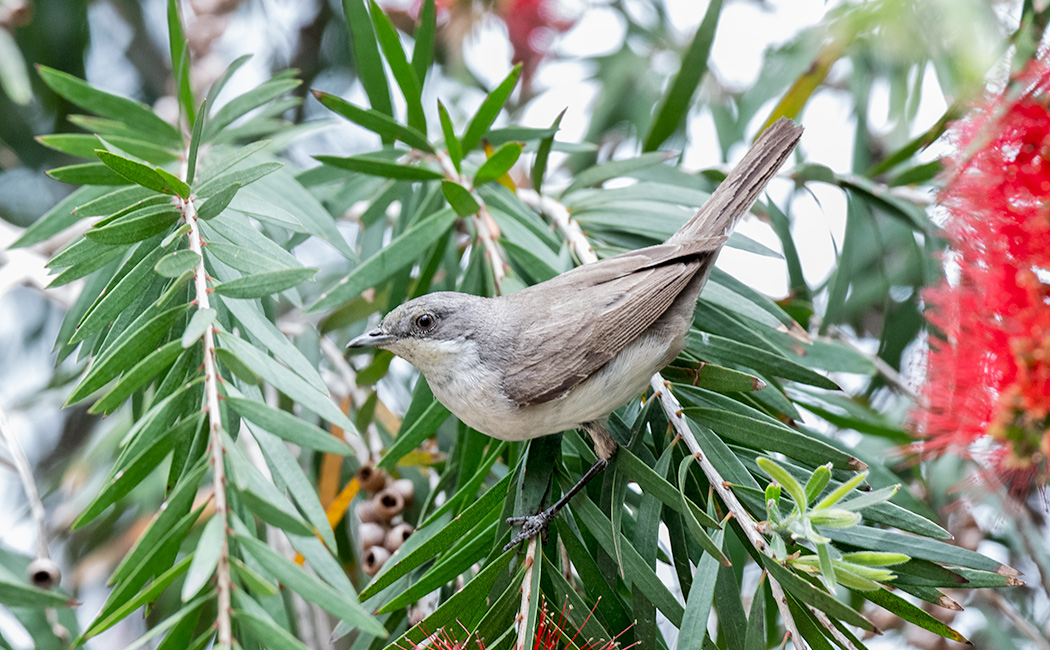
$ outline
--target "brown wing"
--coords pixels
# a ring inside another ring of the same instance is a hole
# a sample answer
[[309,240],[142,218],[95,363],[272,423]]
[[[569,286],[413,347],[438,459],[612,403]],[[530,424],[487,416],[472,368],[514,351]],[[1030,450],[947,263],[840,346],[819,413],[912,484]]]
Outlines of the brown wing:
[[721,246],[725,238],[720,237],[679,244],[664,244],[634,251],[574,269],[551,280],[507,296],[505,300],[517,302],[508,312],[526,315],[507,358],[507,371],[503,385],[506,394],[520,406],[537,404],[556,399],[596,372],[617,355],[660,317]]

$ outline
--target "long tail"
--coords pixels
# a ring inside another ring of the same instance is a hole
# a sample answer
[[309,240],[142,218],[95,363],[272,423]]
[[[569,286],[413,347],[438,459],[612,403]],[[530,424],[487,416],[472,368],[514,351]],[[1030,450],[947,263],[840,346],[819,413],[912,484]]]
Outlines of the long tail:
[[745,156],[713,193],[711,197],[685,225],[669,239],[667,243],[676,243],[693,239],[718,237],[728,235],[739,219],[746,213],[793,150],[801,137],[803,128],[788,118],[781,118],[764,131]]

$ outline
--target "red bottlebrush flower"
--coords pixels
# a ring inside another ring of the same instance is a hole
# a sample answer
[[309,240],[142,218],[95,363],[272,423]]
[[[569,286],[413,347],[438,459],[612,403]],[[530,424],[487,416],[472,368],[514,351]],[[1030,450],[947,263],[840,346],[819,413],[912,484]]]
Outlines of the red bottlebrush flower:
[[[567,606],[562,609],[557,621],[549,611],[544,601],[538,618],[532,650],[562,650],[569,647],[576,647],[582,650],[628,650],[638,644],[633,644],[620,649],[617,641],[622,633],[607,641],[589,641],[581,646],[577,641],[581,631],[577,631],[570,636],[571,629],[567,617]],[[472,639],[477,645],[478,650],[485,650],[484,642],[469,635],[465,642],[457,641],[444,630],[438,633],[430,635],[420,644],[415,644],[403,650],[473,650]],[[594,612],[592,608],[584,622],[584,627]],[[564,645],[560,644],[563,637],[569,637],[568,643]]]
[[[568,16],[558,0],[489,0],[483,4],[491,5],[491,10],[502,19],[507,28],[508,38],[513,51],[512,63],[521,63],[523,84],[527,86],[540,62],[548,56],[555,36],[568,30],[576,23],[576,18]],[[448,16],[447,21],[452,28],[446,36],[461,40],[469,31],[470,27],[482,15],[476,11],[474,0],[435,0],[435,6],[439,13]],[[418,17],[424,0],[416,0],[412,8],[413,17]]]
[[1050,480],[1050,202],[1050,61],[1041,56],[1004,94],[988,99],[952,129],[958,152],[947,161],[949,177],[940,199],[947,212],[945,230],[949,243],[950,277],[958,271],[957,279],[926,290],[927,320],[940,332],[931,336],[923,398],[915,418],[927,452],[964,451],[986,435],[994,444],[989,459],[996,478],[1021,495]]

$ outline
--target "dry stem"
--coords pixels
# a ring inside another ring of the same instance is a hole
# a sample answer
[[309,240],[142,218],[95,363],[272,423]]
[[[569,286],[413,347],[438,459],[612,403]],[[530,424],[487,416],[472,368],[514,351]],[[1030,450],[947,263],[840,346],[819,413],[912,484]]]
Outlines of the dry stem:
[[[216,368],[214,330],[208,326],[203,335],[206,407],[209,421],[209,447],[213,469],[215,516],[220,518],[224,532],[221,538],[219,558],[216,570],[218,607],[217,606],[218,646],[227,649],[232,647],[231,605],[231,585],[229,547],[226,531],[228,527],[228,510],[225,487],[224,448],[218,390],[218,376]],[[195,204],[191,201],[182,202],[183,215],[190,228],[188,235],[189,249],[201,256],[195,271],[194,283],[198,310],[210,309],[209,292],[203,258],[199,226]]]

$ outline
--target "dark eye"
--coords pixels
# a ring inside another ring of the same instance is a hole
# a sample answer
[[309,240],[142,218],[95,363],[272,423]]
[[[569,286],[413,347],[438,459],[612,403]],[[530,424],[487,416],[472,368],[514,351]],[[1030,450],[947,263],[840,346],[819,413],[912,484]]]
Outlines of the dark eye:
[[424,313],[416,317],[415,324],[418,329],[426,331],[432,328],[437,323],[435,318],[432,314]]

